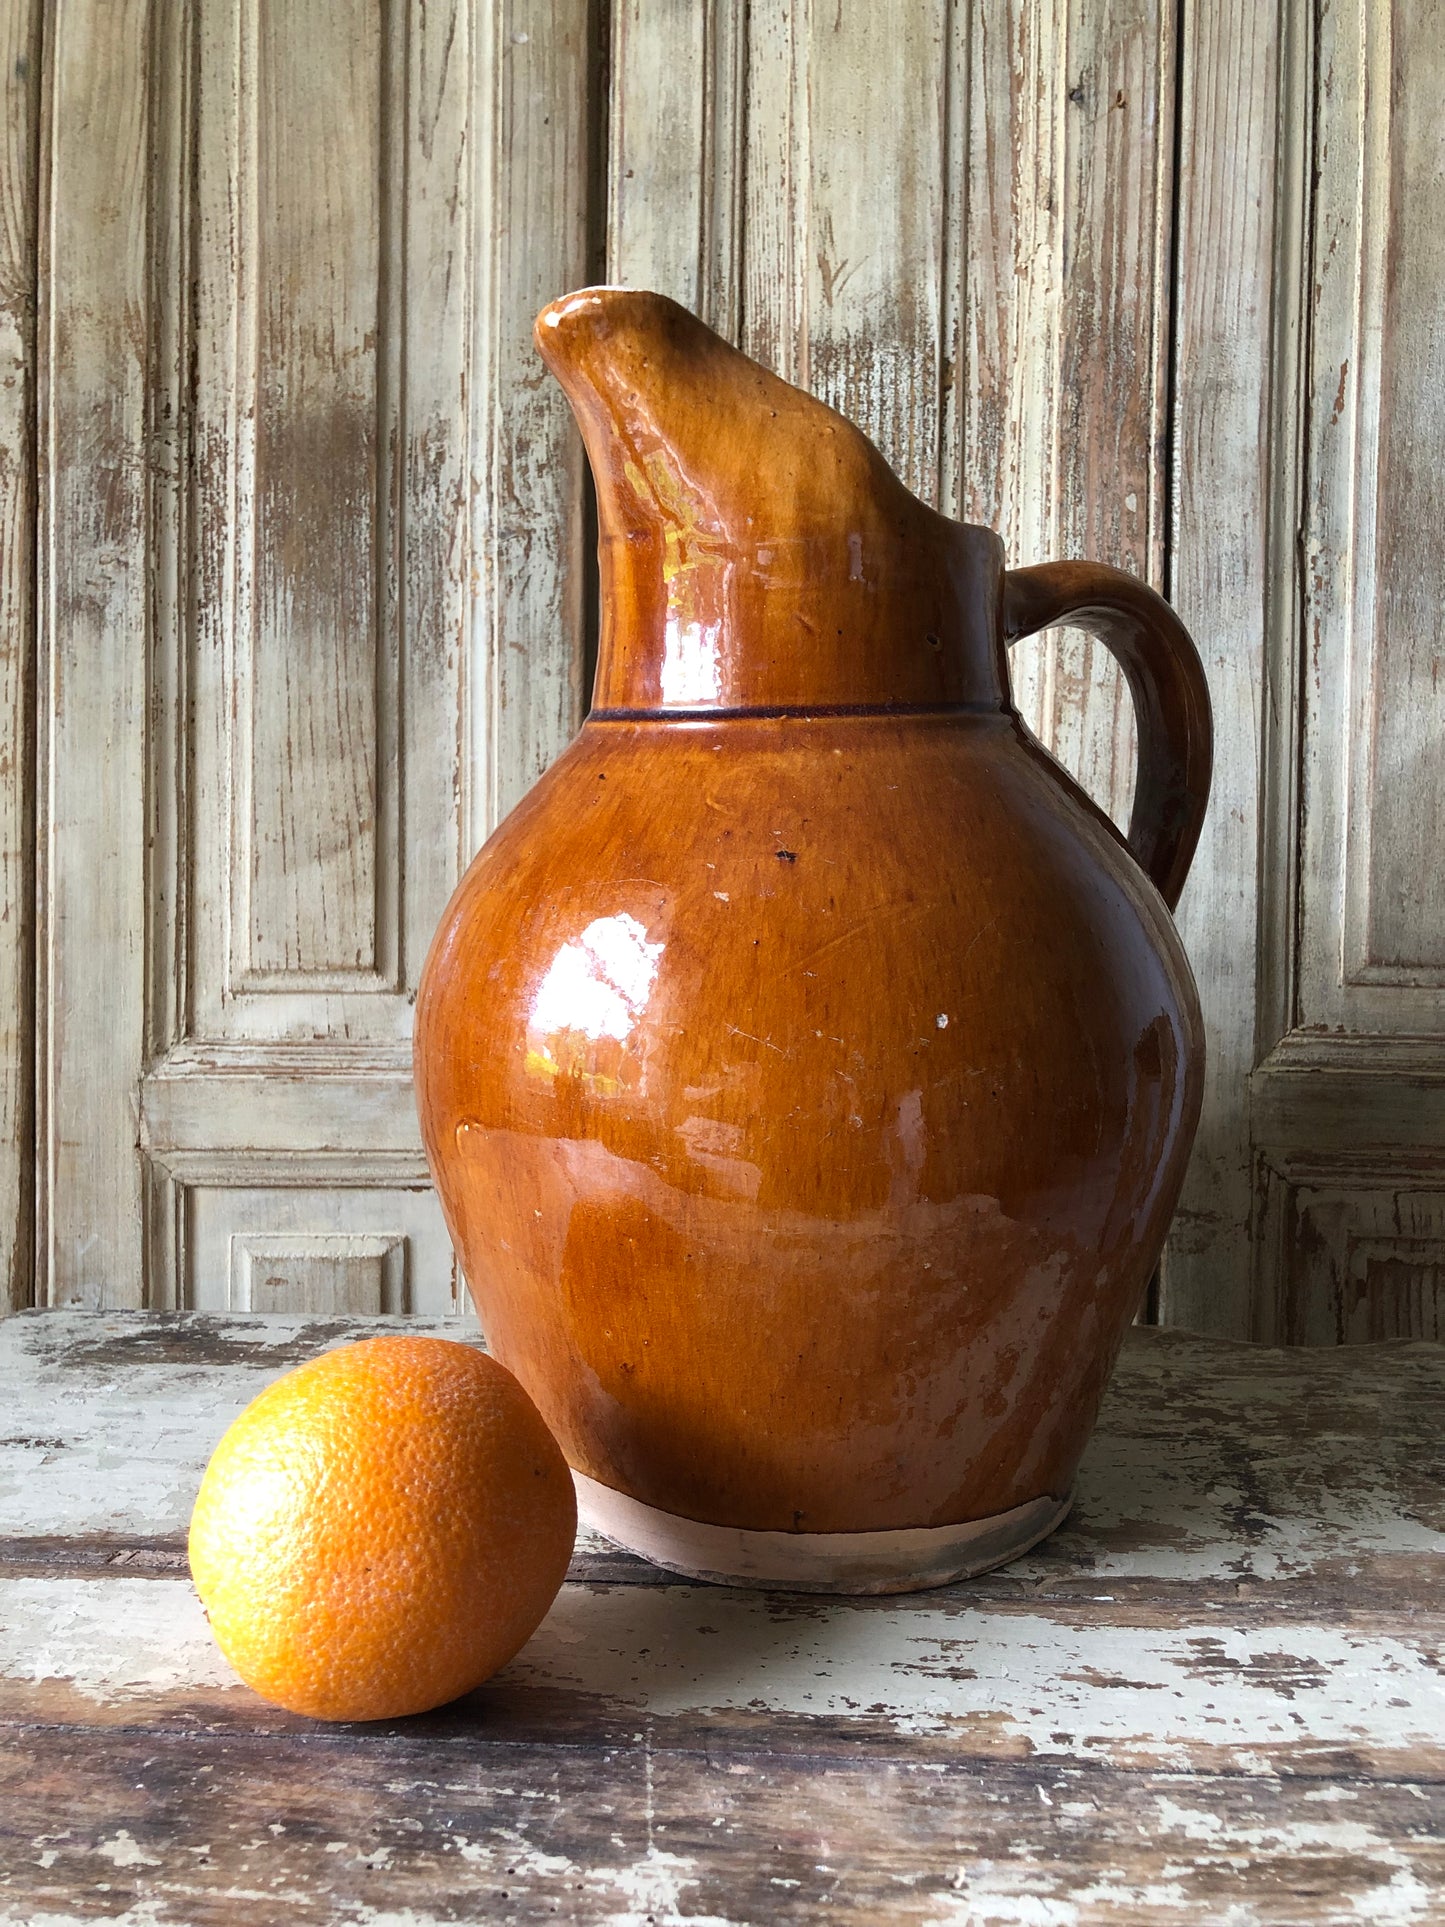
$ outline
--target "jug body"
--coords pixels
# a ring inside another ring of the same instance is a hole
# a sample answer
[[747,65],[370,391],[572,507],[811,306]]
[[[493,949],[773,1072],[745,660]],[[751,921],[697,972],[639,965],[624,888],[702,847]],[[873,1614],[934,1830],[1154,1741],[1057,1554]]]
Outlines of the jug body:
[[[537,1402],[577,1474],[583,1516],[652,1559],[698,1576],[801,1588],[870,1591],[937,1583],[1014,1556],[1061,1518],[1117,1352],[1156,1262],[1184,1174],[1202,1093],[1202,1031],[1193,980],[1164,898],[1111,824],[1032,740],[998,686],[1012,593],[1021,626],[1050,617],[1053,582],[1006,580],[995,539],[974,530],[958,606],[974,614],[959,656],[978,680],[944,698],[606,704],[486,844],[449,905],[427,963],[417,1008],[416,1076],[424,1136],[444,1210],[491,1348]],[[1178,775],[1144,772],[1161,830],[1160,876],[1177,860]],[[905,623],[896,656],[938,650],[938,635]],[[823,582],[807,607],[825,629],[839,604]]]
[[[419,1089],[442,1200],[491,1347],[536,1400],[578,1474],[588,1516],[663,1561],[708,1574],[858,1584],[860,1561],[901,1583],[956,1569],[988,1534],[940,1530],[1015,1518],[1012,1554],[1062,1511],[1118,1349],[1153,1269],[1180,1184],[1201,1096],[1200,1015],[1186,959],[1160,899],[1092,807],[1063,787],[1011,717],[931,715],[592,722],[483,851],[444,924],[419,1007]],[[819,1558],[811,1534],[872,1540]],[[769,1565],[749,1536],[794,1535]],[[673,1520],[732,1529],[717,1546]],[[925,1530],[900,1553],[878,1542]]]

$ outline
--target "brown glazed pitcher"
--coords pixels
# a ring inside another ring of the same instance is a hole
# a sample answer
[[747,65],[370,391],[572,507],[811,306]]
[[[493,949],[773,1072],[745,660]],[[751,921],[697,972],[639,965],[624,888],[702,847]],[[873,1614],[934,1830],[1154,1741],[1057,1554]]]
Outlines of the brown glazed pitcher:
[[[912,497],[861,433],[825,405],[767,373],[661,295],[603,287],[560,299],[538,318],[537,345],[576,411],[597,483],[603,613],[593,709],[578,737],[488,840],[446,910],[420,986],[415,1050],[420,1111],[431,1169],[491,1347],[535,1399],[575,1470],[584,1518],[658,1564],[709,1579],[810,1590],[891,1591],[943,1583],[1014,1557],[1059,1523],[1121,1341],[1160,1254],[1201,1106],[1203,1047],[1196,988],[1171,918],[1205,814],[1212,751],[1207,690],[1196,650],[1166,603],[1130,575],[1084,562],[1007,571],[996,534],[947,520]],[[1128,842],[1026,731],[1009,697],[1008,644],[1060,621],[1100,636],[1123,664],[1138,715],[1139,769]]]

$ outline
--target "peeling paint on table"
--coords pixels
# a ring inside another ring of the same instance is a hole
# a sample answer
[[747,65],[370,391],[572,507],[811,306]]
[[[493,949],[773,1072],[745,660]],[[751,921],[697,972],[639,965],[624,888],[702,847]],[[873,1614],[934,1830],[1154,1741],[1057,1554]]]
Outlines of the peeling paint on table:
[[839,1921],[1070,1927],[1095,1922],[1433,1922],[1445,1914],[1445,1348],[1420,1343],[1289,1353],[1144,1330],[1131,1334],[1064,1528],[1005,1572],[909,1599],[825,1600],[689,1585],[583,1535],[559,1602],[523,1654],[477,1694],[424,1718],[365,1727],[320,1727],[265,1706],[236,1681],[212,1644],[184,1565],[184,1528],[205,1457],[234,1414],[283,1368],[375,1325],[52,1313],[12,1318],[0,1337],[0,1923],[269,1921],[687,1923]]

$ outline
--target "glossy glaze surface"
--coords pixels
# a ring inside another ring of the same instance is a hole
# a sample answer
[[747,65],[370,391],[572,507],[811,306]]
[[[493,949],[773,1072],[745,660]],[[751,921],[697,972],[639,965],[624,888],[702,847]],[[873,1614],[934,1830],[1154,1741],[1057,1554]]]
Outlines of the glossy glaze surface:
[[1006,700],[1006,641],[1071,609],[1114,644],[1141,695],[1141,792],[1130,839],[1172,898],[1197,836],[1208,777],[1208,715],[1197,658],[1164,604],[1130,578],[1076,564],[1006,576],[995,536],[951,525],[913,501],[854,428],[746,361],[661,297],[592,290],[544,313],[538,335],[577,408],[598,480],[606,604],[595,716],[478,855],[445,915],[423,978],[417,1021],[418,1098],[432,1169],[491,1345],[536,1400],[576,1469],[653,1507],[703,1522],[763,1530],[853,1532],[949,1525],[1067,1492],[1118,1348],[1165,1237],[1198,1112],[1203,1050],[1193,982],[1163,899],[1106,820],[1027,735]]
[[432,956],[421,1009],[420,1094],[442,1195],[492,1345],[537,1400],[575,1467],[663,1509],[726,1524],[827,1531],[949,1523],[1066,1490],[1120,1340],[1163,1240],[1198,1100],[1198,1022],[1187,968],[1167,913],[1104,823],[1070,797],[1012,718],[876,717],[592,722],[472,867]]

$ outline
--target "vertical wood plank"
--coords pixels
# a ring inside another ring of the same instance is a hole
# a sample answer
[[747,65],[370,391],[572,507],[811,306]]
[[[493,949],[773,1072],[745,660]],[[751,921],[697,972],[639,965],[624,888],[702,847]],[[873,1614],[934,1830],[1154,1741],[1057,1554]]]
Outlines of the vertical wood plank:
[[253,540],[240,565],[251,574],[250,619],[234,639],[240,688],[238,786],[233,799],[233,974],[266,977],[388,971],[378,932],[378,890],[395,891],[378,862],[379,818],[394,807],[395,757],[382,754],[382,719],[397,713],[383,638],[383,568],[393,511],[388,460],[396,441],[387,414],[397,403],[395,316],[387,312],[384,257],[403,240],[388,189],[403,177],[394,106],[401,91],[379,9],[369,0],[292,0],[280,7],[239,0],[245,50],[239,84],[250,96],[237,187],[252,219],[238,239],[237,274],[220,295],[246,336],[237,376],[252,405]]
[[465,735],[469,748],[465,818],[474,848],[566,742],[580,721],[588,567],[584,526],[584,460],[581,444],[560,389],[546,376],[532,343],[531,322],[544,303],[588,280],[597,78],[595,14],[589,0],[477,0],[477,143],[473,198],[474,353],[471,398],[473,603],[468,654]]
[[[795,1],[747,12],[745,155],[746,249],[741,340],[747,351],[858,419],[917,493],[1001,529],[1016,561],[1063,553],[1097,555],[1161,580],[1165,523],[1164,445],[1174,78],[1173,12],[1151,0],[1111,0],[1107,7],[1026,0],[988,9],[959,0],[906,11]],[[656,0],[627,0],[615,45],[611,196],[617,265],[630,280],[665,272],[681,290],[698,285],[702,212],[714,190],[697,164],[707,88],[697,69],[706,38],[700,12],[679,58]],[[1019,654],[1022,699],[1041,734],[1119,817],[1126,817],[1133,787],[1133,719],[1122,683],[1099,645],[1054,637]]]
[[749,8],[746,83],[745,198],[743,300],[739,346],[788,381],[809,386],[808,294],[809,190],[811,182],[808,67],[810,0],[778,0],[777,4]]
[[945,387],[943,279],[950,189],[948,114],[957,9],[943,1],[902,12],[861,6],[818,7],[795,0],[787,7],[751,9],[748,24],[745,169],[746,243],[741,340],[746,352],[839,408],[867,431],[910,487],[932,502],[940,483],[941,398]]
[[1374,1034],[1445,1037],[1445,871],[1438,830],[1445,780],[1439,737],[1445,637],[1439,598],[1442,492],[1434,455],[1445,427],[1438,307],[1445,288],[1445,243],[1438,217],[1445,172],[1435,107],[1445,75],[1445,53],[1434,9],[1420,0],[1359,6],[1342,0],[1321,19],[1316,191],[1312,222],[1311,347],[1305,426],[1309,460],[1305,613],[1310,647],[1304,684],[1298,1024]]
[[34,1023],[33,975],[34,835],[32,737],[34,688],[35,392],[36,201],[39,161],[41,8],[37,0],[26,0],[0,11],[0,1314],[29,1304],[33,1287]]
[[[177,362],[194,370],[194,389],[181,397],[175,485],[163,436],[153,529],[155,581],[165,588],[153,664],[157,717],[153,794],[151,1070],[142,1086],[150,1192],[147,1303],[212,1305],[235,1222],[303,1232],[369,1223],[374,1205],[393,1210],[396,1180],[425,1175],[408,1083],[410,1002],[427,944],[462,861],[460,687],[470,585],[468,416],[474,9],[385,7],[374,31],[345,32],[355,7],[317,0],[282,23],[249,0],[216,0],[197,18],[178,5],[156,5],[168,82],[156,107],[153,260],[155,308],[156,361],[158,391]],[[309,847],[313,883],[354,870],[358,852],[371,881],[339,895],[375,937],[371,958],[306,949],[338,927],[304,899]],[[454,1279],[436,1205],[429,1195],[405,1202],[418,1253],[416,1300],[434,1313],[452,1307]],[[249,826],[294,815],[307,794],[306,821],[257,891],[248,860]],[[305,458],[279,464],[282,484],[306,493],[303,516],[267,486],[267,407]],[[341,554],[356,575],[348,624],[323,606]],[[253,941],[252,912],[265,903],[272,955]],[[289,633],[308,602],[320,634]],[[280,164],[298,142],[317,165]],[[318,1169],[306,1147],[336,1145]]]
[[402,440],[395,486],[400,496],[400,542],[386,563],[396,576],[386,623],[388,646],[398,652],[401,702],[399,847],[389,855],[398,872],[402,914],[399,972],[405,991],[414,991],[438,919],[468,857],[462,811],[463,756],[461,734],[464,653],[472,588],[470,479],[473,455],[467,440],[472,292],[464,268],[477,227],[490,217],[468,198],[478,131],[473,124],[472,63],[477,31],[471,0],[449,0],[447,5],[405,9],[405,149],[404,240],[387,264],[388,302],[401,313],[398,347],[405,369],[404,421],[392,424]]
[[[1069,17],[1063,334],[1061,343],[1058,477],[1061,553],[1102,559],[1162,586],[1167,508],[1166,436],[1170,302],[1169,255],[1173,207],[1174,9],[1155,0],[1111,0],[1110,6],[1076,5]],[[1053,642],[1051,706],[1048,721],[1053,752],[1124,825],[1132,804],[1135,768],[1135,723],[1124,679],[1101,643],[1066,634]]]
[[1445,632],[1436,589],[1441,550],[1438,464],[1443,357],[1436,315],[1445,280],[1438,212],[1445,171],[1436,105],[1445,68],[1437,10],[1422,0],[1334,0],[1315,9],[1287,122],[1310,130],[1293,275],[1304,328],[1287,421],[1297,480],[1288,503],[1297,540],[1297,581],[1278,566],[1287,621],[1271,625],[1271,690],[1293,693],[1288,731],[1272,726],[1268,740],[1259,1067],[1251,1082],[1263,1192],[1256,1266],[1256,1334],[1335,1343],[1355,1335],[1425,1336],[1438,1328],[1445,1245],[1441,1207],[1445,1138],[1439,1099],[1445,1072],[1445,953],[1439,936],[1445,880],[1438,829]]
[[1363,135],[1368,264],[1363,277],[1357,356],[1367,364],[1374,417],[1373,472],[1359,475],[1358,488],[1374,497],[1372,540],[1356,557],[1361,606],[1352,682],[1361,688],[1357,725],[1352,727],[1354,796],[1348,840],[1344,943],[1346,981],[1385,992],[1376,1006],[1401,1030],[1445,1033],[1445,860],[1439,829],[1445,818],[1445,629],[1439,587],[1445,548],[1445,472],[1433,455],[1445,446],[1445,383],[1438,317],[1445,294],[1445,231],[1440,221],[1445,165],[1437,106],[1445,85],[1445,44],[1436,7],[1424,0],[1400,0],[1372,17],[1364,82],[1371,96]]
[[938,495],[942,379],[942,274],[948,194],[947,126],[950,32],[956,11],[941,0],[904,9],[861,5],[809,8],[806,66],[807,141],[802,154],[806,238],[796,259],[806,310],[807,386],[864,428],[908,486],[930,502]]
[[40,602],[43,637],[40,743],[41,891],[39,1011],[43,1158],[40,1179],[40,1245],[48,1299],[56,1304],[139,1304],[142,1274],[137,1092],[144,1038],[144,980],[148,586],[146,474],[148,321],[146,176],[149,127],[148,7],[140,0],[71,0],[46,41],[49,182],[41,226]]
[[[150,629],[147,646],[146,949],[143,1063],[152,1064],[184,1028],[190,988],[188,945],[190,823],[184,802],[185,733],[193,684],[185,644],[191,625],[188,507],[194,412],[191,279],[193,224],[187,217],[194,189],[194,31],[189,0],[151,0],[150,65],[156,80],[150,115],[147,254],[151,305],[148,386],[149,527],[147,564]],[[147,1306],[171,1308],[182,1302],[175,1284],[175,1261],[183,1237],[184,1193],[142,1151],[142,1293]]]
[[1388,167],[1379,145],[1391,117],[1389,73],[1370,72],[1370,54],[1388,56],[1394,6],[1343,1],[1320,9],[1316,39],[1314,189],[1309,210],[1308,345],[1300,408],[1308,479],[1301,519],[1305,564],[1301,611],[1304,645],[1300,710],[1297,897],[1291,908],[1299,936],[1288,1018],[1292,1026],[1351,1028],[1358,1015],[1345,986],[1346,855],[1362,798],[1354,778],[1357,735],[1367,727],[1372,584],[1361,571],[1374,563],[1380,349],[1378,304]]
[[[279,11],[239,0],[205,10],[195,120],[196,202],[176,194],[168,228],[194,235],[197,337],[195,397],[198,552],[192,706],[181,725],[205,739],[191,771],[180,743],[176,766],[201,801],[195,850],[203,870],[218,863],[225,891],[203,876],[194,890],[205,956],[194,980],[212,1002],[232,991],[396,989],[401,867],[397,785],[402,702],[394,550],[400,539],[396,474],[400,459],[402,269],[383,270],[409,239],[399,204],[406,172],[404,62],[398,19],[323,0]],[[187,305],[186,281],[157,288],[157,319]],[[168,647],[185,654],[190,620],[184,611]],[[230,929],[218,960],[210,957],[212,933]],[[332,1027],[309,1011],[308,1033]]]
[[[177,197],[176,228],[194,233],[196,302],[193,592],[167,645],[188,662],[189,696],[156,787],[188,793],[175,812],[190,825],[189,1003],[176,1036],[406,1044],[410,990],[461,860],[459,707],[470,583],[469,444],[472,52],[470,7],[386,10],[383,33],[347,34],[348,10],[316,1],[317,31],[299,11],[286,28],[310,48],[331,38],[350,50],[344,90],[330,59],[316,91],[282,77],[305,63],[259,31],[264,10],[237,2],[208,8],[201,26],[193,195]],[[296,140],[316,148],[315,167],[280,164]],[[306,276],[264,266],[295,255],[312,263]]]
[[705,283],[703,240],[707,194],[701,161],[707,101],[707,7],[663,8],[646,0],[619,0],[612,13],[608,175],[608,280],[658,290],[699,314]]
[[742,145],[748,14],[747,0],[706,0],[684,11],[659,0],[620,0],[612,14],[607,175],[607,270],[610,281],[664,292],[735,340],[741,312],[741,201],[745,171]]
[[1440,222],[1445,166],[1437,106],[1445,89],[1445,44],[1436,7],[1416,0],[1396,0],[1391,35],[1380,33],[1367,82],[1374,94],[1370,165],[1382,174],[1366,216],[1384,229],[1372,239],[1376,285],[1366,294],[1359,349],[1366,356],[1376,349],[1365,330],[1378,327],[1377,463],[1369,484],[1377,497],[1373,555],[1358,557],[1370,613],[1371,654],[1368,698],[1354,744],[1360,821],[1351,827],[1345,939],[1347,974],[1357,982],[1427,992],[1400,1026],[1413,1029],[1422,1015],[1435,1033],[1445,1030],[1445,864],[1439,831],[1445,819],[1445,627],[1439,589],[1445,558],[1445,470],[1432,455],[1445,448],[1445,385],[1439,321],[1445,290],[1445,229]]
[[[1003,6],[970,8],[971,42],[963,304],[968,332],[957,394],[960,515],[998,530],[1011,565],[1058,555],[1058,413],[1061,385],[1066,97],[1064,13],[1046,0],[1007,0]],[[1014,700],[1035,734],[1048,744],[1059,637],[1050,636],[1018,645],[1009,658]]]
[[1168,1322],[1243,1338],[1258,1327],[1249,1259],[1253,1188],[1247,1084],[1256,1053],[1257,960],[1266,717],[1275,710],[1291,734],[1293,680],[1286,662],[1273,677],[1266,651],[1266,618],[1272,607],[1283,618],[1282,649],[1293,657],[1293,626],[1278,596],[1294,574],[1289,423],[1295,408],[1291,371],[1298,347],[1298,234],[1288,197],[1302,189],[1302,155],[1279,151],[1303,122],[1293,41],[1285,49],[1285,82],[1296,89],[1294,108],[1280,120],[1282,12],[1241,0],[1210,0],[1184,11],[1174,427],[1177,477],[1171,527],[1171,596],[1203,655],[1215,712],[1215,766],[1211,805],[1178,916],[1200,989],[1208,1041],[1204,1107],[1194,1155],[1161,1273],[1161,1315]]
[[[1000,529],[1011,563],[1084,555],[1162,581],[1165,521],[1164,441],[1168,350],[1168,261],[1172,196],[1174,56],[1172,11],[1153,0],[1110,0],[1106,6],[1013,0],[972,10],[964,306],[967,328],[954,434],[962,515]],[[1122,681],[1103,647],[1076,636],[1050,636],[1013,651],[1016,700],[1035,732],[1119,822],[1126,822],[1133,792],[1134,722]]]
[[[1061,326],[1064,195],[1053,185],[1064,180],[1064,70],[1056,10],[1045,0],[1007,0],[1001,7],[970,7],[966,169],[967,213],[959,265],[965,333],[954,395],[958,514],[997,530],[1014,565],[1056,554],[1059,360]],[[1019,701],[1035,686],[1025,656],[1015,651],[1014,672]],[[1029,712],[1039,727],[1037,705]]]
[[[315,0],[285,16],[253,0],[189,10],[176,0],[100,10],[83,0],[60,11],[48,85],[53,142],[46,278],[44,851],[49,913],[42,937],[46,1289],[57,1302],[195,1303],[244,1180],[251,1228],[370,1230],[406,1188],[405,1233],[418,1249],[417,1305],[452,1304],[453,1279],[423,1170],[406,1080],[410,997],[436,917],[469,849],[563,743],[578,718],[585,600],[580,442],[530,347],[531,316],[548,298],[588,277],[595,189],[599,9],[590,4],[386,6],[373,32],[345,0]],[[258,827],[272,856],[270,868],[246,863],[247,830]]]

